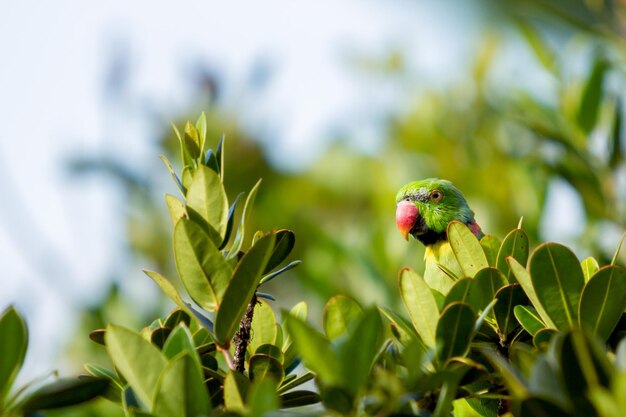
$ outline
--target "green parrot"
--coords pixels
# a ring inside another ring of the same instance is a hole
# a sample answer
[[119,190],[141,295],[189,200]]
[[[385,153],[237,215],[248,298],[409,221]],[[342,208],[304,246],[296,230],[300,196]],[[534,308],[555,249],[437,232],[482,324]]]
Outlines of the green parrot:
[[447,227],[450,222],[455,220],[466,224],[478,239],[482,238],[484,234],[474,218],[474,213],[469,207],[462,192],[449,181],[436,178],[430,178],[424,180],[412,182],[401,188],[396,197],[396,224],[403,237],[408,240],[410,235],[425,245],[425,268],[424,279],[430,287],[445,295],[455,281],[438,266],[441,265],[458,277],[464,276],[447,239]]

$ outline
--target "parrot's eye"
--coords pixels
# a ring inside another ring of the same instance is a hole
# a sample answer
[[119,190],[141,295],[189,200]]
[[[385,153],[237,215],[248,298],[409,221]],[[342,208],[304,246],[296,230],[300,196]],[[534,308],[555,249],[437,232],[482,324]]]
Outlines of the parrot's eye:
[[443,198],[443,194],[441,191],[437,190],[433,190],[430,194],[430,198],[432,202],[439,203]]

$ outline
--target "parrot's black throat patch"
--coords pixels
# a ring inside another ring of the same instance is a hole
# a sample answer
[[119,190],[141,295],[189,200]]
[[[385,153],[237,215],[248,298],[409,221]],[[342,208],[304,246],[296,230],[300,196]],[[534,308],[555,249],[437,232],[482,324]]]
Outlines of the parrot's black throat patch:
[[443,241],[447,240],[447,232],[436,232],[432,230],[427,227],[424,220],[422,216],[418,216],[417,220],[411,229],[409,233],[415,238],[420,241],[423,245],[427,246]]

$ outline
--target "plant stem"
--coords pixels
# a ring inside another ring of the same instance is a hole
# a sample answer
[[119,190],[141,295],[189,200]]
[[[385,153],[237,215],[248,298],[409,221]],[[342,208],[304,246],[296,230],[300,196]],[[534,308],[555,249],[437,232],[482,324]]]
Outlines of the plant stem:
[[251,334],[251,327],[255,306],[259,302],[255,293],[252,298],[242,319],[238,330],[234,337],[233,341],[235,345],[234,358],[233,366],[235,370],[243,374],[245,370],[245,356],[248,344],[249,344]]

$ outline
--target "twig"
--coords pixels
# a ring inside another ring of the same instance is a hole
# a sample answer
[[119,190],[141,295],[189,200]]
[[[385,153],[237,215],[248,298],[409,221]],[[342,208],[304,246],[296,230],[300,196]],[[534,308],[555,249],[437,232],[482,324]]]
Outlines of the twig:
[[233,341],[235,345],[234,358],[233,366],[236,371],[243,373],[245,369],[245,355],[251,336],[251,326],[255,307],[258,302],[256,292],[252,298],[242,319],[238,330],[234,337]]

